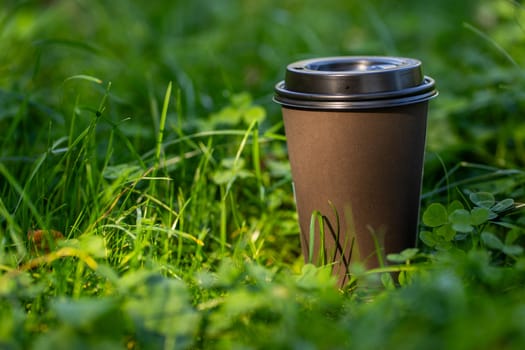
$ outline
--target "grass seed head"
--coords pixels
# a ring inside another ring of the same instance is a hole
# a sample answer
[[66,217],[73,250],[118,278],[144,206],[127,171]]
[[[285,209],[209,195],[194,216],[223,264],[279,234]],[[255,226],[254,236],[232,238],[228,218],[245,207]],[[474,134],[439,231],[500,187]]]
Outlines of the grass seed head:
[[37,252],[43,252],[48,253],[55,246],[57,241],[64,239],[64,235],[59,231],[51,229],[38,229],[34,230],[29,230],[27,234],[28,241],[33,249]]

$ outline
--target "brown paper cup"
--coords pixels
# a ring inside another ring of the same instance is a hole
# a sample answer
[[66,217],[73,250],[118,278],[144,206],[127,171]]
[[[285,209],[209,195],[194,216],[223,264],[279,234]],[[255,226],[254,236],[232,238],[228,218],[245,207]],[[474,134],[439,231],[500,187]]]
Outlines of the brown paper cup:
[[[283,86],[277,88],[276,100],[283,105],[282,109],[300,227],[302,251],[306,262],[321,264],[331,264],[341,287],[346,283],[350,264],[361,261],[367,268],[376,267],[385,262],[385,255],[415,246],[418,222],[425,141],[428,99],[436,94],[431,80],[431,87],[407,97],[401,94],[385,99],[376,100],[354,93],[350,102],[332,92],[328,101],[321,99],[317,90],[310,99],[282,94]],[[337,76],[359,74],[338,65]],[[308,85],[308,81],[298,85],[293,80],[290,85],[297,87]],[[418,84],[428,83],[430,78],[425,77]],[[330,75],[332,70],[313,73]],[[369,61],[387,58],[366,57]],[[354,60],[357,58],[336,58],[340,60]]]

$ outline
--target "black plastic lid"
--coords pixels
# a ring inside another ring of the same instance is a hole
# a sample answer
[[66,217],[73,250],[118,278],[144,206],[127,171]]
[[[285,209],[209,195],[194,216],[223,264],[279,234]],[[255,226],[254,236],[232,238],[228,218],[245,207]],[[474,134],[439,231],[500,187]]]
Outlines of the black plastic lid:
[[293,63],[287,66],[285,80],[278,83],[275,88],[276,93],[274,100],[283,105],[289,107],[312,109],[354,109],[387,107],[415,103],[427,100],[437,96],[434,80],[422,74],[420,61],[415,59],[396,57],[370,56],[348,56],[321,58],[301,61]]

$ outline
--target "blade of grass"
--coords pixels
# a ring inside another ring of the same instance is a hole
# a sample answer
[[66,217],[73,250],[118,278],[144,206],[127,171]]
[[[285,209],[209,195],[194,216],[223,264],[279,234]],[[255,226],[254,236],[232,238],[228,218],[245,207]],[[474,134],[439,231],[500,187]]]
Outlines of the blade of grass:
[[316,264],[320,264],[322,265],[326,264],[325,253],[325,241],[324,222],[324,218],[320,211],[316,210],[313,211],[310,219],[309,236],[309,241],[308,262],[313,264],[313,258],[315,246],[316,230],[316,220],[318,227],[318,233],[320,245],[317,258]]
[[221,254],[225,253],[227,237],[227,215],[226,196],[227,192],[223,185],[220,188],[221,197],[220,206],[220,248]]
[[259,198],[262,204],[264,202],[265,193],[264,189],[261,168],[260,148],[259,139],[259,129],[256,124],[253,130],[252,141],[252,158],[253,166],[259,190]]
[[[161,114],[160,119],[159,128],[156,147],[155,156],[155,168],[159,167],[162,149],[162,145],[167,116],[170,99],[171,98],[172,82],[170,81],[166,90]],[[155,177],[155,170],[154,175]]]
[[103,82],[102,80],[96,77],[88,75],[80,74],[76,75],[74,75],[64,79],[64,83],[73,80],[83,80],[99,84],[102,84]]
[[315,221],[317,217],[318,213],[317,211],[314,211],[311,216],[310,220],[309,231],[309,237],[308,258],[308,263],[312,264],[313,262],[314,245],[315,235]]
[[28,208],[39,226],[40,227],[45,228],[46,226],[44,221],[41,215],[34,204],[29,198],[26,190],[21,186],[7,169],[2,162],[0,164],[0,174],[2,174],[17,193],[22,201]]
[[[456,181],[423,194],[420,198],[424,199],[429,198],[435,195],[453,188],[461,186],[483,183],[507,177],[512,176],[524,176],[525,172],[517,169],[502,169],[481,165],[466,162],[462,162],[457,166],[455,166],[452,170],[448,171],[447,175],[449,178],[451,174],[457,172],[461,167],[492,171],[490,173],[474,176],[469,178]],[[447,178],[445,181],[448,182]]]
[[240,144],[235,157],[234,162],[234,169],[235,167],[235,166],[238,162],[243,151],[246,145],[248,139],[251,133],[253,128],[257,125],[257,121],[253,121],[250,125],[249,127],[244,134],[243,138]]
[[8,230],[11,238],[16,248],[18,255],[21,257],[25,256],[27,252],[25,245],[19,234],[23,230],[19,226],[16,221],[6,207],[1,197],[0,199],[0,216],[6,220],[8,225]]
[[[237,170],[238,163],[242,153],[252,132],[252,129],[257,125],[257,121],[253,121],[245,132],[237,151],[232,168]],[[237,178],[236,176],[232,176],[232,177],[229,181],[226,186],[226,190],[222,199],[225,200],[227,195],[229,194],[231,187]]]
[[465,22],[463,25],[466,28],[476,34],[483,39],[489,43],[501,54],[515,67],[520,70],[522,70],[520,66],[505,49],[494,40],[488,36],[488,35],[477,28],[470,24]]
[[[385,262],[383,256],[383,248],[379,241],[381,239],[384,237],[384,233],[380,230],[379,232],[375,230],[370,226],[367,225],[367,229],[368,229],[372,237],[374,245],[375,250],[377,255],[377,259],[380,267],[384,267],[385,266]],[[380,235],[382,237],[377,237]]]
[[327,264],[326,258],[325,243],[325,231],[324,218],[323,216],[320,212],[318,217],[319,233],[319,237],[320,245],[318,261],[317,263],[323,265]]
[[[191,140],[202,138],[206,138],[214,136],[242,136],[246,135],[246,130],[214,130],[210,131],[206,131],[198,132],[189,135],[165,142],[163,146],[166,148],[167,147],[171,146]],[[281,135],[264,133],[264,138],[259,137],[259,142],[263,143],[271,141],[286,141],[285,137]],[[147,158],[155,154],[155,150],[150,150],[142,155],[142,158]],[[196,144],[190,143],[191,146]]]

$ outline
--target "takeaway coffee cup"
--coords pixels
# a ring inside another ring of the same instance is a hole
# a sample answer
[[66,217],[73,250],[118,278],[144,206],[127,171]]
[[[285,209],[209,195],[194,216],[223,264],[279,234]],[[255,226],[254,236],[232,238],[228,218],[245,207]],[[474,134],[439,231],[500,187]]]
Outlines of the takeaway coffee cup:
[[287,66],[285,80],[276,84],[274,101],[281,104],[300,226],[302,251],[306,261],[321,264],[332,264],[341,286],[347,282],[349,265],[358,260],[370,269],[384,263],[384,255],[415,246],[419,214],[428,101],[437,95],[433,78],[422,75],[421,62],[410,58],[369,56],[371,57],[332,57],[298,61]]

